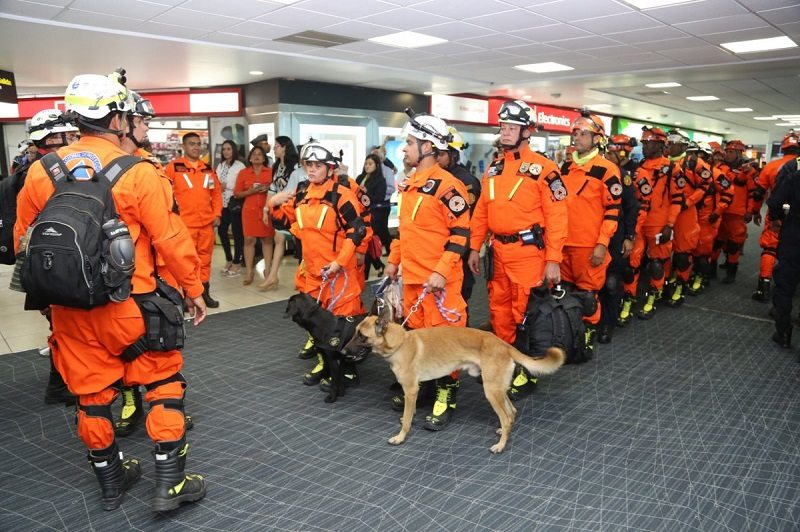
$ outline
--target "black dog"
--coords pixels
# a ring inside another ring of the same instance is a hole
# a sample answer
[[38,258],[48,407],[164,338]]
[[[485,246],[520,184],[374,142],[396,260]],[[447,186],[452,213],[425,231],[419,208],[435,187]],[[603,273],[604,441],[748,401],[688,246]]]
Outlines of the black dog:
[[356,352],[343,352],[344,346],[348,343],[355,333],[356,327],[367,315],[339,317],[319,305],[315,299],[306,293],[298,293],[289,298],[286,309],[285,317],[290,318],[304,329],[312,336],[315,346],[322,354],[330,379],[330,389],[324,401],[328,403],[336,402],[338,396],[345,396],[343,377],[346,368],[356,362],[362,361],[370,353],[369,349]]

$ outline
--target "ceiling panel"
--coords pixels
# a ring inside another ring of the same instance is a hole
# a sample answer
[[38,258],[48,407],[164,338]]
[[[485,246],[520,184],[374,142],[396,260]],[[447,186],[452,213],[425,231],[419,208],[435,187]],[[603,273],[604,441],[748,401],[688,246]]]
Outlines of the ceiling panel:
[[555,41],[552,42],[560,48],[571,50],[582,51],[592,49],[599,49],[617,46],[619,45],[619,41],[604,37],[598,36],[586,36],[582,37]]
[[204,36],[204,40],[215,43],[234,46],[249,47],[263,43],[267,39],[221,32],[213,32]]
[[[115,0],[113,3],[106,0],[75,0],[68,6],[72,9],[75,9],[97,13],[101,13],[118,16],[123,15],[128,18],[146,20],[159,15],[170,9],[170,6],[150,2],[135,0]],[[51,0],[46,0],[48,4]]]
[[89,24],[101,26],[107,29],[114,29],[127,31],[131,31],[139,27],[145,23],[140,20],[129,18],[115,16],[107,14],[98,14],[86,11],[82,11],[74,9],[66,9],[56,16],[54,20],[68,23],[79,24]]
[[170,24],[198,30],[216,31],[233,26],[241,22],[241,18],[236,18],[228,16],[217,15],[213,15],[178,7],[170,10],[152,19],[155,22],[166,24]]
[[318,30],[318,28],[331,25],[336,23],[345,22],[345,18],[336,16],[326,13],[319,13],[290,6],[288,6],[256,18],[255,21],[267,23],[294,28],[293,34],[307,30]]
[[571,22],[577,19],[589,19],[593,18],[620,14],[630,10],[629,8],[613,0],[593,0],[589,2],[582,2],[578,6],[574,0],[560,0],[552,2],[544,3],[540,5],[533,5],[529,9],[535,12],[562,22]]
[[429,26],[444,24],[453,20],[451,18],[415,10],[410,8],[397,8],[377,14],[365,17],[358,18],[365,22],[391,27],[399,30],[408,31]]
[[22,1],[7,0],[0,3],[0,12],[7,13],[18,16],[35,18],[48,19],[53,18],[61,12],[64,8],[54,5],[47,5]]
[[322,27],[320,31],[337,35],[343,35],[354,38],[361,39],[367,39],[385,35],[396,32],[395,30],[386,26],[371,24],[355,20],[350,20]]
[[514,7],[505,2],[494,0],[482,0],[480,3],[476,2],[466,2],[463,0],[431,0],[413,5],[414,9],[422,12],[448,16],[461,20],[483,15],[486,13],[496,13],[498,17],[503,17],[502,13],[514,9]]
[[449,40],[459,40],[463,37],[475,36],[474,37],[489,35],[495,32],[491,29],[482,27],[474,24],[458,21],[453,21],[447,23],[435,25],[417,29],[418,32],[428,35]]
[[635,29],[640,30],[650,28],[658,27],[663,24],[643,13],[634,11],[630,11],[622,14],[593,18],[591,19],[571,21],[570,24],[579,28],[601,35]]
[[477,37],[461,38],[460,42],[489,49],[523,45],[527,43],[527,40],[517,36],[510,35],[503,33],[493,33],[488,35]]
[[798,4],[796,0],[739,0],[741,4],[751,10],[756,11],[766,10],[779,8],[797,6]]
[[[504,12],[501,17],[493,13],[466,19],[469,23],[479,26],[491,29],[498,32],[506,32],[520,35],[541,27],[559,23],[556,20],[521,9],[516,9]],[[512,30],[509,28],[520,28],[516,30]]]
[[[383,13],[389,11],[397,6],[380,0],[336,0],[335,11],[336,16],[351,19],[356,19],[371,15]],[[306,0],[301,4],[297,5],[303,9],[323,13],[330,13],[335,10],[331,8],[331,0]]]
[[141,30],[145,33],[149,33],[155,35],[168,35],[174,38],[187,39],[199,39],[210,32],[207,30],[181,25],[168,24],[151,21],[141,26]]
[[769,25],[765,20],[758,16],[753,14],[748,13],[738,15],[719,17],[706,20],[699,20],[687,23],[676,24],[675,27],[694,35],[700,35],[742,30],[754,28],[762,28]]
[[800,4],[795,4],[794,6],[765,11],[761,11],[757,14],[767,21],[774,24],[782,24],[794,22],[800,22]]
[[246,21],[235,24],[222,30],[228,33],[263,39],[274,39],[293,34],[296,30],[289,27],[274,25],[262,22],[250,21]]
[[[253,2],[249,0],[188,0],[181,4],[180,7],[213,15],[221,15],[245,19],[255,18],[280,8],[279,5],[263,2]],[[117,0],[105,3],[110,4],[116,4]]]
[[691,3],[687,5],[676,5],[667,7],[657,8],[647,10],[647,15],[668,24],[673,24],[686,23],[698,20],[704,20],[746,13],[748,11],[735,0],[705,0]]

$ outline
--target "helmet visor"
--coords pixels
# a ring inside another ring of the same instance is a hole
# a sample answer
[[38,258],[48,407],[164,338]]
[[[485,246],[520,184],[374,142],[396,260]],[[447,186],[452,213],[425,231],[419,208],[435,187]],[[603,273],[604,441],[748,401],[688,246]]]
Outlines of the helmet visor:
[[301,161],[315,161],[334,166],[336,165],[336,161],[332,153],[322,146],[317,144],[311,144],[304,147],[301,156]]
[[155,111],[153,106],[149,99],[142,99],[138,101],[137,100],[133,114],[146,117],[151,117],[151,118],[155,116]]
[[526,109],[514,101],[509,102],[505,102],[498,113],[498,117],[500,121],[509,121],[519,123],[529,123],[530,119]]

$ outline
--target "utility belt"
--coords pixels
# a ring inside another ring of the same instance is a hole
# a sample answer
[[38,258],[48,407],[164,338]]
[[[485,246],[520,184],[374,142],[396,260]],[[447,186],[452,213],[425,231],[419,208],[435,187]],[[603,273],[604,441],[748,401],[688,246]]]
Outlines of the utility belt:
[[535,224],[529,229],[522,230],[515,234],[503,235],[505,234],[495,234],[494,239],[504,244],[509,244],[521,241],[523,246],[530,245],[534,245],[540,249],[544,249],[545,245],[544,236],[544,230],[539,223]]
[[180,292],[158,277],[156,277],[156,291],[145,294],[133,294],[133,298],[139,308],[145,323],[145,333],[130,346],[121,353],[121,358],[126,362],[131,362],[147,351],[159,351],[163,352],[182,349],[184,345],[185,333],[183,314],[183,298]]

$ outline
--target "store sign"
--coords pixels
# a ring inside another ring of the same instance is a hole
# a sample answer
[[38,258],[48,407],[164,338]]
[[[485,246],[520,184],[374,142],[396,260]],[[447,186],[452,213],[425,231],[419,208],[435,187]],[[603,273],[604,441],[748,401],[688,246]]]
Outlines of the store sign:
[[448,95],[433,95],[431,98],[431,113],[436,116],[448,120],[452,120],[464,122],[470,122],[482,124],[488,122],[489,102],[485,100],[472,98],[450,96]]
[[0,70],[0,118],[13,117],[18,114],[17,97],[16,85],[14,75],[11,71]]
[[[575,119],[579,117],[580,113],[576,111],[529,103],[537,123],[543,127],[545,131],[571,133],[571,126]],[[489,101],[489,118],[488,123],[491,125],[499,125],[498,119],[497,115],[503,103],[508,100],[497,98],[491,98]]]
[[[150,100],[159,117],[180,116],[240,116],[242,112],[242,92],[238,87],[229,89],[197,90],[151,93],[139,93],[145,98]],[[21,98],[18,103],[18,111],[15,115],[4,116],[0,115],[1,118],[29,119],[40,110],[56,108],[64,111],[64,102],[63,97],[53,97],[49,98]]]

